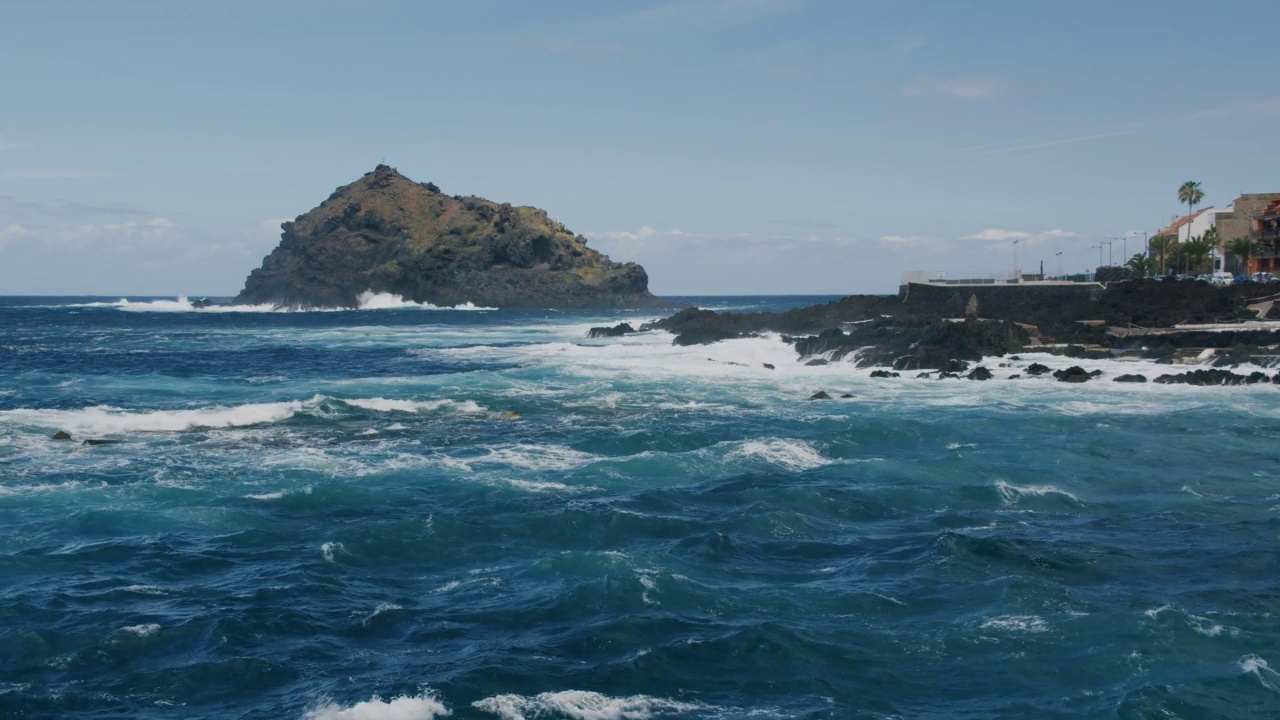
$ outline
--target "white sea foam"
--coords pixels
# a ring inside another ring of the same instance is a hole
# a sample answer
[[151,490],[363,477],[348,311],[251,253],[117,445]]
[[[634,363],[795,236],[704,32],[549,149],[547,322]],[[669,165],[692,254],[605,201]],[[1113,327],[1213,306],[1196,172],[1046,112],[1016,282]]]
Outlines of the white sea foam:
[[140,637],[146,637],[157,633],[161,628],[160,624],[150,623],[131,626],[126,626],[121,628],[122,631],[134,634]]
[[575,450],[566,446],[550,445],[517,444],[490,450],[486,456],[466,459],[469,466],[480,464],[499,464],[534,471],[563,471],[575,469],[586,465],[598,459],[595,455]]
[[373,612],[365,616],[361,621],[361,625],[367,627],[369,623],[375,618],[380,615],[387,612],[404,609],[399,605],[391,603],[381,603],[375,608]]
[[306,713],[305,720],[429,720],[450,715],[450,711],[431,694],[426,693],[415,696],[400,696],[387,701],[376,695],[369,700],[356,703],[348,707],[343,707],[333,702],[326,702]]
[[549,481],[530,481],[511,478],[503,478],[503,481],[507,484],[518,489],[541,493],[554,491],[559,492],[581,492],[593,490],[599,490],[599,488],[588,486],[576,487],[557,482]]
[[418,303],[407,300],[401,296],[390,293],[377,293],[370,291],[366,291],[357,296],[358,309],[365,310],[411,309],[434,310],[492,311],[499,308],[477,306],[471,302],[467,302],[451,307],[442,307],[427,303]]
[[346,552],[343,543],[339,542],[326,542],[321,545],[322,556],[326,562],[334,562],[337,552]]
[[354,407],[380,412],[394,412],[417,413],[446,409],[462,413],[482,413],[487,411],[483,407],[473,401],[436,400],[420,401],[374,397],[376,398],[344,399],[343,402]]
[[1023,497],[1034,496],[1040,497],[1051,495],[1061,496],[1076,504],[1083,505],[1082,501],[1071,493],[1051,485],[1040,485],[1018,486],[1000,480],[995,483],[995,487],[1001,496],[1005,505],[1016,505]]
[[805,441],[793,439],[767,438],[768,439],[744,441],[737,447],[727,453],[726,459],[757,458],[792,471],[800,471],[812,469],[831,463],[817,449]]
[[1049,628],[1048,624],[1042,618],[1033,615],[1027,616],[1019,616],[1009,615],[988,619],[981,625],[981,629],[988,630],[996,630],[1005,632],[1040,633],[1046,632]]
[[147,595],[165,595],[169,594],[167,590],[156,586],[148,585],[137,584],[119,588],[126,592],[130,592]]
[[1272,669],[1266,660],[1254,653],[1240,658],[1239,663],[1242,672],[1255,676],[1265,688],[1280,693],[1280,673]]
[[313,406],[319,401],[318,397],[310,401],[295,401],[170,410],[131,411],[106,405],[102,405],[73,410],[20,409],[0,411],[0,423],[25,425],[64,430],[74,435],[91,435],[139,432],[176,432],[200,428],[218,428],[241,427],[276,422],[287,419],[309,406]]
[[257,494],[248,494],[244,496],[247,499],[262,501],[271,501],[281,499],[287,494],[287,490],[277,490],[279,491]]
[[625,697],[612,697],[589,691],[568,690],[568,691],[542,693],[532,697],[510,694],[495,696],[471,703],[474,708],[497,716],[503,720],[524,720],[558,714],[577,720],[643,720],[653,717],[711,709],[705,705],[640,695]]

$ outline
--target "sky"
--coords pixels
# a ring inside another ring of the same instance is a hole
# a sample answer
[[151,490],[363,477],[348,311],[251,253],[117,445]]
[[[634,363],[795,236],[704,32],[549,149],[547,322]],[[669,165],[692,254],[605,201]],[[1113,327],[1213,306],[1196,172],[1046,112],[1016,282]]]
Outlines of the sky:
[[1023,271],[1078,272],[1138,251],[1143,237],[1181,212],[1176,189],[1188,179],[1202,182],[1205,206],[1227,206],[1240,192],[1280,192],[1280,59],[1275,2],[922,2],[913,0],[393,1],[248,2],[0,0],[0,295],[233,295],[279,240],[279,226],[385,161],[414,180],[436,182],[445,192],[543,208],[614,260],[641,262],[657,295],[894,293],[904,271],[945,272],[952,277],[1013,272],[1016,249]]

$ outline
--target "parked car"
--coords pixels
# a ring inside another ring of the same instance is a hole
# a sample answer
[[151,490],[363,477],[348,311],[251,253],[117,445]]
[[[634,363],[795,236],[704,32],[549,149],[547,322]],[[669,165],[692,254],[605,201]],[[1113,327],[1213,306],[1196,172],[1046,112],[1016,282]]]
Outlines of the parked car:
[[1228,272],[1218,271],[1211,275],[1209,280],[1210,284],[1218,286],[1225,286],[1233,284],[1234,280],[1234,276]]
[[1269,272],[1257,272],[1250,277],[1253,282],[1273,283],[1280,282],[1280,278]]
[[1246,275],[1238,275],[1234,277],[1233,284],[1240,284],[1249,283],[1251,280],[1250,276]]
[[1176,280],[1183,281],[1192,281],[1196,279],[1195,275],[1187,274],[1180,274],[1176,276]]

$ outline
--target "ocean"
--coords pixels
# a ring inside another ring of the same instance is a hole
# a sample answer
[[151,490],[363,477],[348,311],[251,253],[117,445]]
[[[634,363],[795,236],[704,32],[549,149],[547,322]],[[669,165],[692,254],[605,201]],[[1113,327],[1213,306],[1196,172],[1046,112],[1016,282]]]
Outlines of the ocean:
[[[350,312],[272,312],[267,308],[195,308],[184,299],[0,298],[0,718],[276,718],[316,720],[754,718],[1280,718],[1280,390],[1270,385],[1210,388],[1004,378],[1034,360],[1062,368],[1063,358],[1033,355],[990,362],[996,381],[877,379],[847,363],[806,367],[778,336],[677,348],[665,332],[588,340],[589,327],[660,318],[657,312],[531,312],[420,307],[383,295]],[[678,298],[713,309],[778,310],[832,298]],[[1107,372],[1168,372],[1167,366],[1069,361]]]

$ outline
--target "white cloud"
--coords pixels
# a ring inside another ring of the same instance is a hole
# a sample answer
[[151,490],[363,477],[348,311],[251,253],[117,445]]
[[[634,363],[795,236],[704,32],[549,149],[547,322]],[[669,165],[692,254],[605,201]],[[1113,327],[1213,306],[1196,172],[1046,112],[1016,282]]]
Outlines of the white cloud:
[[919,97],[934,96],[973,100],[981,100],[995,98],[1005,93],[1007,82],[998,77],[981,75],[965,76],[939,77],[925,74],[916,77],[901,88],[900,95],[908,97]]
[[1053,241],[1059,241],[1077,237],[1076,233],[1060,229],[1055,229],[1034,233],[1030,232],[995,228],[987,228],[978,233],[962,236],[960,240],[983,242],[986,250],[994,252],[1001,252],[1009,250],[1012,242],[1017,241],[1023,247],[1029,248],[1044,245]]
[[[618,241],[634,241],[645,240],[659,232],[653,228],[648,226],[643,226],[639,230],[634,232],[628,231],[608,231],[597,233],[586,233],[586,236],[593,239],[600,239]],[[670,234],[685,234],[682,232],[678,233],[667,233]]]
[[928,238],[921,236],[886,235],[879,238],[880,242],[887,245],[900,247],[922,245],[930,241]]
[[1024,240],[1033,237],[1030,233],[1019,231],[1015,231],[993,228],[988,228],[976,233],[960,237],[964,240],[1001,241]]

